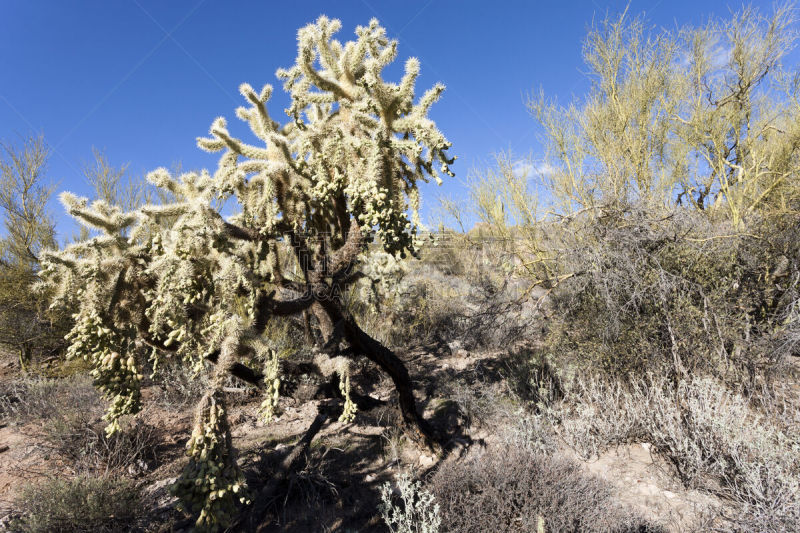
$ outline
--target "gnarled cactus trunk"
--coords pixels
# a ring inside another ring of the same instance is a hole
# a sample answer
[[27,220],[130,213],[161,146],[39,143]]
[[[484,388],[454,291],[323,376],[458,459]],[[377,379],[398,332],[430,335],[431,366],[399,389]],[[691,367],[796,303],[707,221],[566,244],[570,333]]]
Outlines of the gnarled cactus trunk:
[[[337,324],[336,329],[340,329],[342,338],[350,345],[353,354],[365,356],[387,374],[391,379],[397,391],[399,407],[407,433],[417,443],[437,453],[441,448],[441,443],[433,428],[419,413],[414,395],[414,387],[408,371],[404,363],[395,353],[361,329],[352,316],[344,310],[340,304],[332,300],[317,302],[325,316],[326,323]],[[326,343],[332,342],[331,335],[322,334]]]

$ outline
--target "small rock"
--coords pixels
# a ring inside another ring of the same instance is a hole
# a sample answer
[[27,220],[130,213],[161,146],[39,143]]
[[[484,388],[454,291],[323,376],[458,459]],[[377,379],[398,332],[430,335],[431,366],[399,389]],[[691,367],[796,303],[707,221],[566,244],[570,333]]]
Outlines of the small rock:
[[641,443],[641,445],[646,451],[650,452],[651,448],[652,445],[649,443],[647,442],[643,442],[645,443]]
[[424,454],[420,456],[419,460],[420,466],[425,467],[431,466],[435,463],[435,458],[431,456],[425,455]]
[[373,482],[376,478],[377,477],[373,474],[367,474],[365,477],[365,481],[369,483]]
[[170,486],[175,483],[178,477],[173,477],[160,480],[146,486],[144,490],[148,493],[154,493],[160,490]]
[[673,498],[677,495],[671,491],[665,490],[664,489],[663,494],[666,498]]

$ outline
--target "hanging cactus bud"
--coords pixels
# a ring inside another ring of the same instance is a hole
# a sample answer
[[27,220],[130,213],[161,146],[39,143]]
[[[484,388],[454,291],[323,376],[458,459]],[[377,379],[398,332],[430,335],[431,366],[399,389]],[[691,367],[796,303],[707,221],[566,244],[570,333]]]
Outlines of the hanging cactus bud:
[[265,422],[269,423],[272,419],[278,406],[280,382],[279,373],[279,363],[277,353],[272,349],[268,350],[264,368],[264,380],[267,385],[264,395],[264,399],[260,407],[259,412]]
[[[200,509],[195,525],[196,531],[216,531],[219,526],[225,527],[229,522],[225,518],[236,512],[236,505],[249,503],[244,493],[244,478],[235,461],[235,454],[231,444],[230,428],[225,413],[223,397],[220,390],[207,393],[200,403],[192,435],[187,444],[187,453],[190,459],[172,490],[173,494],[178,497],[184,509],[196,513]],[[217,476],[220,471],[223,475]]]
[[340,376],[339,384],[341,392],[345,399],[343,411],[339,418],[339,421],[350,423],[354,421],[357,410],[357,406],[352,401],[350,395],[350,378],[349,371],[346,371],[344,377]]

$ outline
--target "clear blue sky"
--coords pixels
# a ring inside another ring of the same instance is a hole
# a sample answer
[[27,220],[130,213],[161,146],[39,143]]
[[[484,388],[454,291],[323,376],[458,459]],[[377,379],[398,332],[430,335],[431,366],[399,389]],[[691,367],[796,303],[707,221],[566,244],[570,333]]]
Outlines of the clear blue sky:
[[[540,155],[535,123],[525,110],[525,94],[540,87],[564,102],[587,88],[581,57],[582,40],[592,20],[623,11],[629,0],[521,1],[374,0],[313,2],[262,1],[255,2],[115,0],[71,1],[0,0],[0,140],[19,141],[18,135],[42,131],[53,151],[48,174],[61,190],[90,194],[80,168],[92,158],[92,145],[105,150],[111,162],[117,166],[128,162],[135,175],[180,161],[185,169],[216,167],[216,157],[196,149],[195,138],[206,133],[214,116],[226,115],[234,133],[246,134],[233,112],[242,102],[236,88],[244,80],[258,87],[268,82],[276,87],[270,110],[279,118],[287,101],[274,74],[276,68],[291,66],[296,55],[296,30],[322,14],[343,20],[339,40],[350,40],[356,26],[376,16],[392,37],[399,39],[398,80],[405,57],[418,56],[423,67],[417,90],[423,90],[440,80],[448,89],[430,114],[453,143],[452,153],[460,157],[454,169],[458,176],[439,188],[431,185],[423,189],[423,214],[435,208],[439,195],[463,196],[463,179],[471,168],[483,166],[495,151]],[[723,0],[630,0],[630,13],[644,14],[653,26],[700,25],[712,15],[725,16],[742,3]],[[73,228],[55,201],[53,206],[62,236]],[[766,14],[772,11],[771,0],[752,3]]]

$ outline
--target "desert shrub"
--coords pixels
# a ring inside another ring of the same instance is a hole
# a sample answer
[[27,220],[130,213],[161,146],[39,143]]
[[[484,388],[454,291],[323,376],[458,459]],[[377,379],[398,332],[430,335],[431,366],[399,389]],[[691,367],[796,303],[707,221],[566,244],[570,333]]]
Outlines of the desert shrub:
[[497,427],[495,431],[501,443],[505,446],[543,454],[552,454],[557,452],[563,444],[557,438],[549,419],[543,414],[534,414],[521,409],[512,413],[513,417]]
[[563,398],[564,394],[561,375],[564,371],[557,368],[542,350],[534,350],[529,347],[512,348],[503,358],[504,368],[503,373],[511,393],[522,402],[538,411]]
[[465,348],[504,348],[520,339],[530,336],[536,324],[537,310],[526,302],[523,285],[508,275],[513,258],[508,249],[508,243],[476,230],[466,233],[444,232],[436,235],[438,240],[428,260],[435,269],[436,275],[431,275],[422,268],[417,275],[426,280],[445,279],[438,282],[440,287],[434,295],[439,299],[450,301],[455,310],[452,314],[450,338],[459,340]]
[[[507,259],[509,283],[526,283],[522,296],[531,298],[545,320],[539,342],[508,372],[513,391],[555,422],[554,429],[587,455],[597,454],[608,444],[649,441],[672,464],[684,483],[703,486],[737,502],[737,511],[752,518],[756,528],[794,529],[797,480],[796,448],[797,404],[778,391],[789,355],[797,355],[800,336],[800,239],[798,235],[797,141],[797,83],[786,83],[781,61],[796,40],[790,6],[779,6],[770,18],[746,8],[727,21],[714,21],[704,28],[649,34],[641,19],[630,20],[626,14],[590,30],[583,51],[593,80],[586,98],[564,107],[543,97],[532,99],[530,108],[544,130],[549,172],[540,176],[545,190],[539,211],[539,193],[513,156],[500,156],[496,165],[472,179],[471,196],[484,233],[495,239]],[[550,366],[567,400],[540,392],[545,362]],[[731,45],[730,61],[714,66],[708,56],[716,41]],[[767,516],[777,517],[771,527],[763,527]],[[450,209],[458,220],[462,208]],[[677,66],[676,57],[689,59]]]
[[395,426],[390,426],[385,428],[381,434],[384,462],[388,462],[389,465],[399,465],[401,462],[403,448],[408,443],[402,431]]
[[155,427],[138,420],[127,425],[120,431],[112,435],[107,435],[102,422],[96,418],[90,422],[75,412],[69,412],[50,419],[38,430],[33,433],[40,447],[66,460],[72,469],[78,472],[95,472],[107,474],[113,472],[138,475],[151,469],[157,462],[160,439],[159,432]]
[[[453,251],[455,235],[447,246],[436,252],[438,259],[425,256],[434,245],[429,244],[421,248],[424,259],[396,259],[387,254],[372,254],[366,265],[365,276],[351,293],[350,307],[364,322],[369,332],[393,346],[408,346],[410,338],[413,344],[442,344],[458,340],[465,348],[504,346],[531,330],[530,317],[524,316],[522,303],[516,300],[505,279],[492,275],[495,266],[482,260],[484,253],[477,248],[464,253]],[[469,259],[465,256],[474,253],[475,257]]]
[[153,373],[152,380],[155,386],[154,395],[154,400],[165,408],[178,411],[198,402],[208,388],[208,377],[203,373],[198,373],[179,362],[168,360],[160,365],[157,372]]
[[[794,309],[798,300],[798,278],[792,262],[798,257],[798,248],[771,246],[769,235],[737,231],[724,221],[709,221],[705,216],[682,208],[655,218],[639,208],[631,208],[617,221],[572,221],[564,228],[554,228],[559,243],[557,253],[561,271],[570,272],[550,290],[544,309],[549,318],[541,356],[559,366],[598,370],[620,378],[645,372],[668,373],[681,379],[698,374],[709,374],[752,390],[769,382],[785,357],[796,350]],[[753,221],[753,231],[766,231],[767,221]]]
[[771,413],[758,412],[746,397],[728,390],[719,382],[710,378],[699,378],[674,384],[664,378],[651,376],[628,385],[609,380],[588,379],[574,389],[570,407],[561,412],[561,420],[556,421],[556,429],[569,444],[586,456],[597,455],[608,446],[625,442],[647,442],[673,466],[678,477],[687,485],[712,491],[734,504],[736,512],[729,517],[735,524],[764,523],[770,517],[772,526],[767,530],[786,530],[785,524],[795,524],[790,530],[800,525],[800,501],[796,496],[800,491],[800,444],[795,437],[784,432]]
[[517,418],[523,408],[523,404],[513,392],[509,390],[508,384],[503,379],[503,369],[499,367],[493,359],[479,361],[475,364],[459,372],[452,379],[442,378],[437,386],[442,395],[455,405],[464,424],[468,427],[476,427],[491,428],[502,424],[507,420]]
[[633,401],[622,382],[612,379],[587,376],[572,384],[565,401],[548,409],[545,413],[554,428],[564,441],[585,460],[597,457],[609,447],[619,444],[638,441],[647,442],[640,423],[640,417],[646,413],[640,406],[632,405]]
[[457,406],[460,414],[463,418],[466,427],[480,427],[489,425],[495,422],[494,416],[498,406],[498,395],[489,384],[480,384],[476,386],[461,382],[456,382],[451,385],[448,396]]
[[710,379],[697,379],[690,383],[681,382],[676,390],[665,387],[650,387],[647,392],[641,390],[635,391],[634,401],[647,401],[650,413],[642,419],[643,430],[657,450],[673,464],[680,477],[688,483],[697,484],[708,483],[705,478],[711,478],[722,487],[719,492],[739,504],[741,512],[738,520],[772,516],[772,530],[780,530],[779,524],[794,524],[788,530],[796,530],[800,524],[800,442],[780,431],[766,414],[755,412],[749,407],[747,399],[728,391]]
[[72,469],[79,471],[106,472],[123,470],[129,473],[138,473],[148,470],[155,463],[159,437],[156,428],[138,420],[133,421],[117,434],[108,436],[104,431],[101,418],[102,410],[100,398],[89,377],[78,374],[60,379],[28,377],[10,382],[1,396],[0,405],[4,418],[23,426],[24,430],[38,447],[67,461]]
[[[535,310],[525,305],[524,299],[519,298],[517,291],[505,280],[499,281],[488,275],[466,275],[472,282],[471,290],[465,298],[466,304],[456,316],[458,319],[457,338],[461,340],[465,348],[504,348],[521,339],[530,337],[535,324]],[[490,271],[495,267],[489,264],[486,269]]]
[[69,480],[54,478],[26,487],[15,503],[18,516],[10,523],[9,530],[21,533],[96,533],[125,531],[129,529],[138,512],[139,494],[133,483],[123,478],[97,478],[84,476]]
[[508,390],[506,381],[493,384],[480,382],[470,385],[460,382],[455,382],[446,394],[457,406],[465,427],[472,429],[481,429],[499,439],[504,445],[534,451],[552,453],[562,444],[557,441],[546,407],[543,411],[537,408],[531,409],[532,404],[519,398],[513,390]]
[[610,489],[597,479],[585,476],[578,464],[559,456],[551,456],[515,447],[508,447],[479,453],[459,462],[446,463],[429,482],[430,489],[441,509],[442,531],[465,532],[505,531],[512,532],[536,532],[543,520],[545,531],[641,531],[656,530],[615,503]]
[[398,481],[397,486],[400,501],[396,504],[392,499],[393,492],[390,483],[384,484],[381,488],[381,500],[380,509],[383,520],[393,533],[438,533],[441,521],[439,504],[435,503],[433,495],[427,490],[423,488],[421,482],[412,480],[406,475],[402,475]]
[[60,379],[27,377],[3,383],[0,387],[0,415],[3,419],[21,424],[36,420],[51,418],[69,410],[82,413],[86,417],[99,416],[100,411],[98,407],[99,395],[92,385],[92,379],[83,375],[74,375]]

